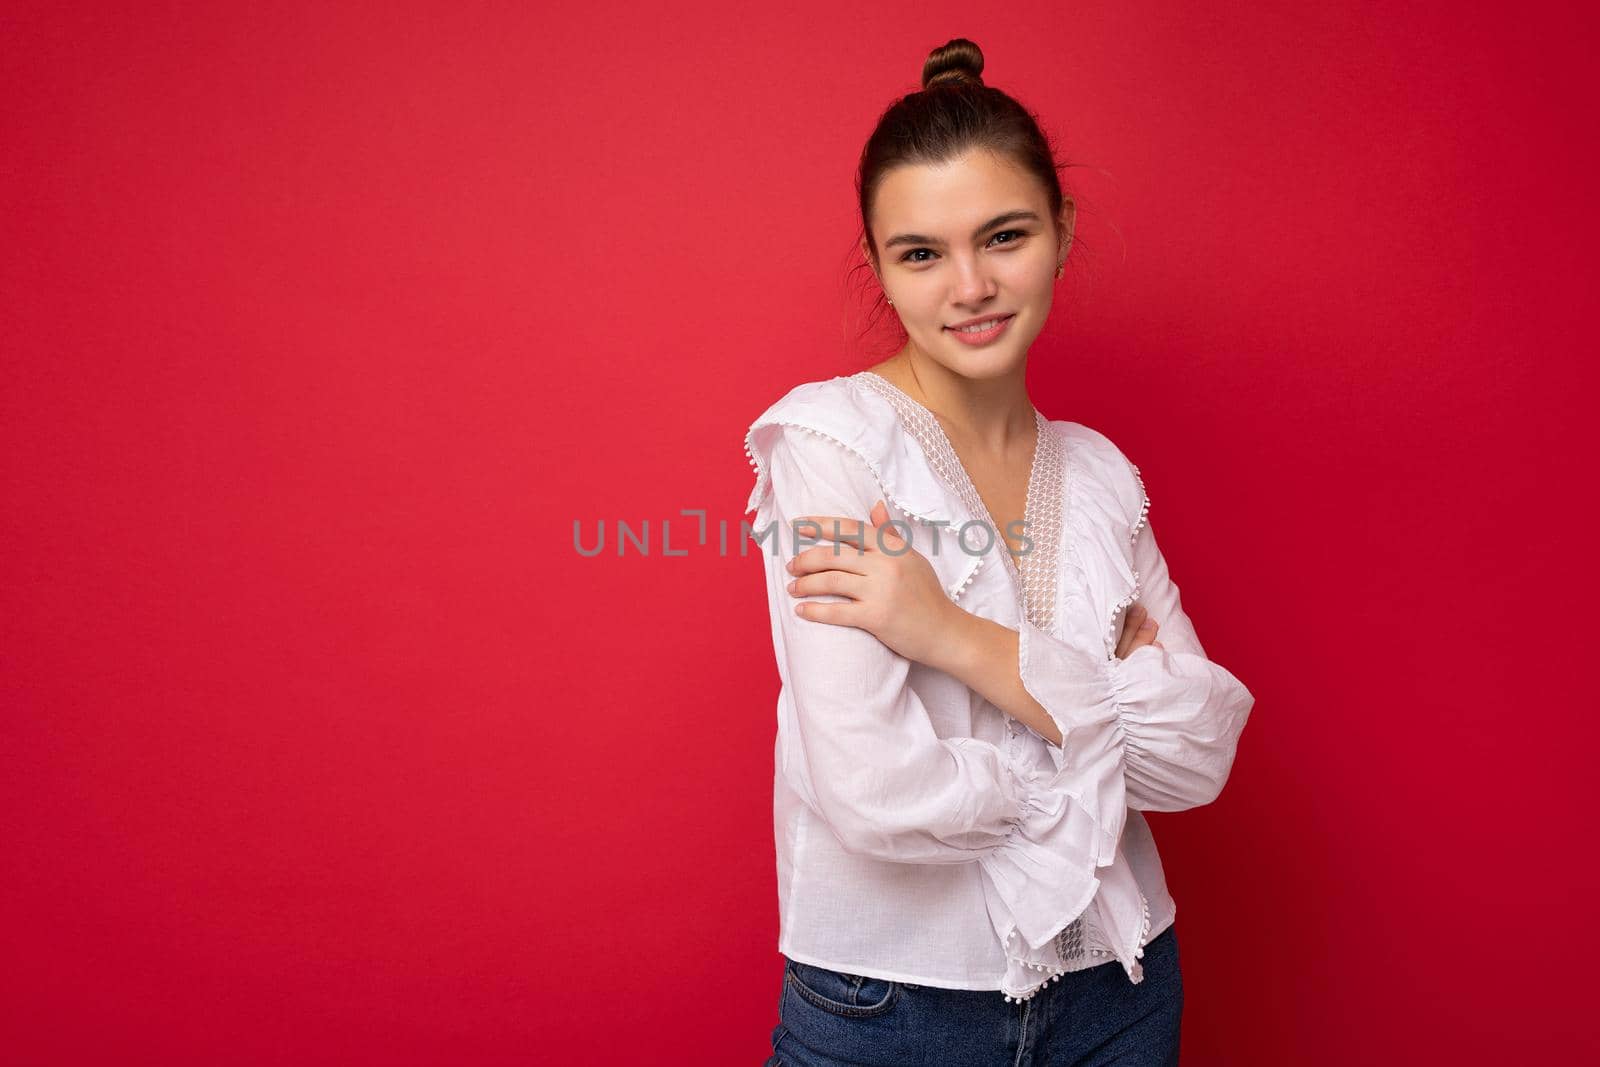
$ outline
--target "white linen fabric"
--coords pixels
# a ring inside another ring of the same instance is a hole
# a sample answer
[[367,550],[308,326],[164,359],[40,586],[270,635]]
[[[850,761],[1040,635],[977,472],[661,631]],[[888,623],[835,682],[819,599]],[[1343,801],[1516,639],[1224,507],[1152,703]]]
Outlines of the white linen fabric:
[[[1180,811],[1215,800],[1229,774],[1254,697],[1227,669],[1207,659],[1157,545],[1141,473],[1107,437],[1081,424],[1036,416],[1039,428],[1024,516],[1028,547],[1015,561],[933,414],[880,375],[867,371],[798,385],[751,423],[744,446],[757,478],[746,508],[763,563],[779,677],[773,808],[780,911],[779,951],[793,960],[856,974],[954,989],[995,990],[1020,1001],[1066,972],[1117,960],[1132,982],[1141,981],[1143,946],[1173,923],[1176,909],[1143,811]],[[1019,631],[1019,675],[1062,733],[1060,748],[943,672],[897,655],[866,630],[806,620],[795,613],[786,563],[819,540],[791,527],[800,515],[836,515],[865,519],[878,498],[963,609]],[[1136,600],[1161,624],[1157,640],[1120,659],[1114,654],[1125,611]]]

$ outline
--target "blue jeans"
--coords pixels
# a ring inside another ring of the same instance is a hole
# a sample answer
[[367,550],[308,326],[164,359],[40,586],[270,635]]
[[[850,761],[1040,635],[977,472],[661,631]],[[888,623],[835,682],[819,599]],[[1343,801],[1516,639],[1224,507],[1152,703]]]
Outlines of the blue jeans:
[[1090,1067],[1107,1064],[1131,1067],[1178,1064],[1183,991],[1174,923],[1148,943],[1141,958],[1144,980],[1134,985],[1116,960],[1065,974],[1022,1003],[1007,1003],[999,991],[954,990],[849,974],[786,959],[778,1023],[771,1035],[773,1054],[764,1067],[908,1067],[919,1063],[947,1067]]

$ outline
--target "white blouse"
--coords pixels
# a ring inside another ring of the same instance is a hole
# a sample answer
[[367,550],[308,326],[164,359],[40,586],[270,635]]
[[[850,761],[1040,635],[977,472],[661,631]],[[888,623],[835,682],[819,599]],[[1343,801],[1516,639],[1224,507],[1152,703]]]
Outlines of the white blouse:
[[[1144,811],[1180,811],[1213,801],[1225,784],[1254,697],[1227,669],[1207,659],[1157,546],[1140,472],[1107,437],[1083,425],[1036,415],[1039,433],[1027,489],[1024,531],[1032,546],[1015,561],[934,415],[882,376],[864,371],[796,386],[751,424],[744,444],[757,478],[745,511],[756,511],[752,534],[763,561],[779,677],[773,808],[780,916],[779,951],[793,960],[849,973],[953,989],[1002,990],[1008,999],[1025,999],[1063,973],[1118,960],[1132,982],[1142,981],[1142,947],[1174,921],[1175,909]],[[928,559],[953,599],[972,613],[1019,631],[1021,681],[1062,732],[1060,749],[947,674],[898,655],[865,630],[804,619],[795,613],[786,563],[818,540],[796,539],[790,523],[802,514],[865,517],[880,496],[914,549]],[[1125,610],[1137,599],[1160,625],[1157,641],[1119,659],[1115,654]]]

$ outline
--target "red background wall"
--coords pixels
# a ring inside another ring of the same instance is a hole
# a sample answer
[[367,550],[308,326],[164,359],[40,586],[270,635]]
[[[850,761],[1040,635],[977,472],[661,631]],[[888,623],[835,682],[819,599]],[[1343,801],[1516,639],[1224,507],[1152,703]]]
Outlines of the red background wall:
[[[1533,1062],[1591,1056],[1593,703],[1586,612],[1595,595],[1587,514],[1594,270],[1592,13],[1576,5],[1035,3],[976,18],[970,5],[925,2],[792,8],[475,5],[9,5],[3,66],[3,608],[0,1040],[11,1063],[759,1063],[777,1014],[780,974],[770,816],[773,668],[757,562],[717,553],[717,522],[737,528],[751,480],[740,437],[759,411],[796,383],[853,371],[889,352],[893,337],[863,330],[850,170],[878,111],[914,82],[927,49],[964,34],[986,49],[989,79],[1039,112],[1067,155],[1083,228],[1058,306],[1029,363],[1037,405],[1110,434],[1143,469],[1165,550],[1203,640],[1258,696],[1231,784],[1215,806],[1154,820],[1179,908],[1187,994],[1186,1063]],[[706,508],[710,543],[675,523],[674,555],[578,557],[572,522],[661,521]]]

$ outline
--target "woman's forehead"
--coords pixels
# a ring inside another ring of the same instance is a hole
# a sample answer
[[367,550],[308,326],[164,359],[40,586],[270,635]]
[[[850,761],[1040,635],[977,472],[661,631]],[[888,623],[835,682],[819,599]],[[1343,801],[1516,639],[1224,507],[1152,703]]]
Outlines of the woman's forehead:
[[874,228],[890,229],[944,227],[960,235],[987,220],[1009,210],[1028,209],[1042,213],[1046,195],[1037,182],[1021,168],[985,152],[975,152],[950,161],[901,165],[886,173],[874,202]]

